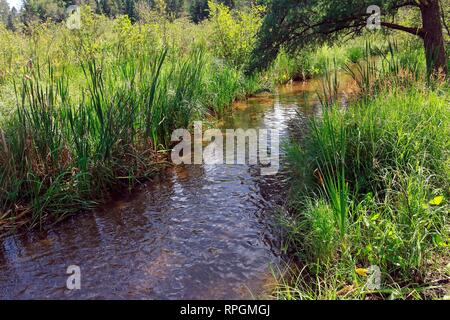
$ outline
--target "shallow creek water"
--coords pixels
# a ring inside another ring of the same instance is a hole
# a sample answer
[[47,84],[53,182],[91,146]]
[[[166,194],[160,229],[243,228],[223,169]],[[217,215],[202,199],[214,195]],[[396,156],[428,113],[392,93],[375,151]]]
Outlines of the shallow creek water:
[[[272,280],[271,268],[277,266],[280,261],[276,237],[273,227],[273,211],[284,200],[283,175],[261,176],[257,165],[191,165],[171,168],[129,195],[125,195],[96,211],[74,216],[46,231],[35,231],[8,237],[0,242],[0,299],[54,298],[59,299],[102,299],[107,298],[130,299],[241,299],[262,297],[269,293]],[[234,112],[223,124],[223,128],[274,128],[280,131],[281,141],[288,136],[290,122],[294,121],[298,111],[304,115],[314,114],[317,106],[310,100],[317,88],[314,82],[281,86],[274,95],[261,95],[236,104]],[[78,265],[81,269],[81,290],[68,290],[66,286],[68,265]]]

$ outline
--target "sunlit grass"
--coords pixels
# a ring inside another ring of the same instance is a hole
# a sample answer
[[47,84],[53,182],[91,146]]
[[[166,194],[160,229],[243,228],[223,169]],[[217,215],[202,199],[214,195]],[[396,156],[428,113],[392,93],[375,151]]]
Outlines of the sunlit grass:
[[[284,223],[291,243],[308,266],[309,275],[317,278],[315,285],[299,288],[295,286],[289,290],[302,290],[313,286],[314,295],[323,296],[318,286],[321,278],[329,288],[324,290],[336,290],[346,285],[352,285],[356,290],[354,278],[362,278],[354,272],[354,268],[378,265],[383,273],[383,289],[377,294],[386,297],[385,293],[396,287],[401,288],[405,285],[419,288],[427,284],[429,273],[430,262],[448,250],[449,229],[448,224],[450,181],[449,152],[450,148],[450,117],[448,88],[445,84],[435,89],[393,88],[389,91],[381,91],[375,98],[354,103],[345,113],[337,109],[325,109],[322,117],[312,121],[310,133],[299,147],[289,146],[288,155],[291,168],[297,172],[293,181],[295,193],[292,203],[297,214],[294,223]],[[327,280],[331,275],[340,284],[335,287]],[[312,179],[301,179],[309,174]],[[288,290],[284,284],[282,292]],[[359,295],[350,295],[353,299]]]

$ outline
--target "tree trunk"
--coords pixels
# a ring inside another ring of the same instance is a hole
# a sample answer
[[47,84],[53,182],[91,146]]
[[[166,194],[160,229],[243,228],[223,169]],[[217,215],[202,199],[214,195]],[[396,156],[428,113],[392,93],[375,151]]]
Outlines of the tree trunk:
[[420,9],[421,11],[423,26],[423,31],[422,35],[424,43],[428,72],[430,73],[440,73],[448,74],[447,65],[441,19],[440,11],[439,0],[430,0],[426,1],[421,1]]

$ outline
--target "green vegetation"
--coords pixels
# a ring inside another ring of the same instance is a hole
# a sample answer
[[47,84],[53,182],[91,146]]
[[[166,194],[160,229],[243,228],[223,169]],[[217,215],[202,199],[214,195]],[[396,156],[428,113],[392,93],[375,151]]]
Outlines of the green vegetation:
[[381,46],[373,48],[374,53],[379,54],[388,50],[381,38],[375,35],[368,34],[345,43],[345,45],[331,45],[325,44],[321,46],[309,48],[304,50],[300,53],[289,53],[282,49],[275,60],[270,67],[271,75],[275,82],[279,84],[285,83],[291,80],[305,80],[313,77],[317,77],[326,74],[330,66],[330,62],[333,62],[333,67],[341,68],[351,63],[355,63],[364,58],[364,49],[366,41],[378,43]]
[[[40,22],[50,21],[61,22],[67,17],[66,9],[71,5],[88,5],[95,14],[115,18],[125,14],[133,22],[137,22],[141,21],[148,11],[157,11],[166,18],[172,21],[182,17],[187,17],[193,22],[198,23],[206,19],[210,16],[210,9],[208,5],[208,0],[23,0],[22,10],[19,13],[18,8],[10,9],[6,0],[0,0],[0,20],[10,28],[19,28],[24,26],[29,27]],[[215,1],[232,9],[246,9],[253,3],[263,2],[264,1],[238,0],[220,0]]]
[[[444,268],[448,263],[450,174],[450,99],[448,83],[425,83],[426,68],[425,57],[412,48],[399,51],[390,43],[390,52],[377,61],[366,53],[367,59],[360,60],[357,65],[347,69],[360,86],[359,98],[343,111],[330,94],[324,99],[322,116],[312,120],[305,138],[291,143],[287,150],[290,171],[293,175],[290,205],[293,214],[280,218],[287,234],[285,247],[304,265],[300,276],[295,269],[281,282],[276,291],[277,298],[296,299],[412,298],[436,297],[446,294],[439,282],[449,277]],[[381,272],[381,288],[371,288],[367,277],[371,266],[378,266]],[[415,63],[407,58],[413,55]]]
[[[380,9],[380,25],[387,29],[398,30],[420,38],[423,42],[428,70],[429,73],[447,73],[447,66],[443,30],[443,25],[446,25],[446,17],[441,5],[448,5],[448,1],[433,0],[405,1],[389,1],[385,0],[373,1],[362,0],[358,1],[351,0],[345,1],[326,1],[318,0],[299,5],[298,1],[292,0],[272,0],[260,34],[259,44],[255,50],[255,58],[249,70],[266,67],[276,58],[280,49],[285,48],[292,52],[318,43],[320,44],[336,40],[346,36],[360,33],[367,25],[373,12],[368,11],[369,7],[375,5]],[[408,10],[408,15],[411,19],[405,19],[401,16]],[[409,25],[412,19],[413,24]]]
[[170,136],[175,128],[189,127],[193,120],[203,118],[210,114],[220,117],[229,111],[234,100],[272,86],[258,75],[244,76],[242,70],[253,47],[253,39],[261,20],[261,6],[233,16],[227,6],[210,3],[212,10],[209,20],[200,27],[183,18],[172,22],[163,14],[150,10],[146,22],[135,24],[125,15],[112,20],[96,14],[88,7],[82,7],[82,29],[69,31],[64,24],[48,22],[37,25],[31,29],[31,34],[9,31],[0,25],[1,104],[0,167],[0,229],[8,229],[25,224],[31,227],[58,220],[70,214],[88,209],[107,197],[111,188],[132,186],[158,171],[165,162],[164,151],[171,147]]
[[[450,171],[449,145],[450,109],[449,83],[444,80],[450,62],[446,57],[444,44],[450,35],[448,28],[448,1],[340,1],[312,1],[300,6],[296,1],[274,1],[269,5],[249,70],[273,69],[279,77],[279,83],[291,78],[306,78],[311,75],[324,74],[322,89],[317,93],[323,109],[319,117],[312,119],[305,136],[295,139],[287,146],[288,168],[292,188],[287,213],[280,215],[280,222],[285,231],[283,248],[297,263],[288,267],[274,293],[278,299],[328,299],[429,298],[449,296],[445,284],[449,276],[448,271]],[[372,39],[355,38],[342,44],[342,39],[359,33],[367,25],[367,7],[374,4],[381,8],[381,31]],[[348,106],[340,106],[340,77],[344,72],[353,79],[359,91]],[[380,285],[373,285],[377,276],[372,270],[381,270]],[[399,30],[392,34],[389,29]]]
[[[323,77],[323,85],[318,95],[323,111],[311,120],[304,136],[294,138],[287,147],[288,167],[291,184],[288,211],[279,217],[285,233],[283,249],[298,263],[282,275],[273,295],[280,299],[432,298],[445,296],[442,283],[449,280],[450,140],[450,87],[446,75],[448,67],[449,1],[311,1],[301,4],[293,0],[249,1],[166,0],[138,1],[81,1],[81,29],[70,30],[65,26],[66,7],[74,1],[28,0],[21,11],[8,9],[4,0],[0,2],[0,235],[22,227],[41,227],[78,212],[91,209],[109,197],[112,189],[132,187],[153,175],[166,165],[166,153],[171,147],[170,135],[175,128],[190,127],[194,120],[220,118],[231,112],[234,101],[294,80]],[[382,31],[366,32],[367,7],[374,4],[382,8]],[[344,74],[357,89],[348,106],[341,106],[339,82]],[[381,288],[368,287],[371,265],[381,269]]]

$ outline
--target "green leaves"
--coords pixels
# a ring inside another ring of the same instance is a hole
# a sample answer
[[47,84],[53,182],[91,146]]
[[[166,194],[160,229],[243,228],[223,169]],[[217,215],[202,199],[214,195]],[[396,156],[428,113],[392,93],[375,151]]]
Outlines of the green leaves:
[[249,62],[250,56],[254,48],[257,33],[262,23],[261,14],[265,8],[261,6],[253,6],[248,12],[242,11],[232,12],[229,7],[222,4],[218,4],[213,1],[208,2],[210,10],[210,23],[212,27],[211,43],[215,56],[222,59],[227,63],[234,67],[239,68],[243,65]]
[[311,1],[289,0],[273,0],[269,7],[260,32],[257,46],[254,52],[252,63],[249,68],[249,72],[266,68],[276,57],[281,48],[285,48],[290,52],[295,52],[310,45],[339,40],[339,36],[358,33],[366,27],[368,17],[367,8],[372,5],[376,5],[382,8],[383,15],[395,15],[399,8],[410,2],[406,0],[401,1],[379,0],[347,0],[339,1],[319,0]]

